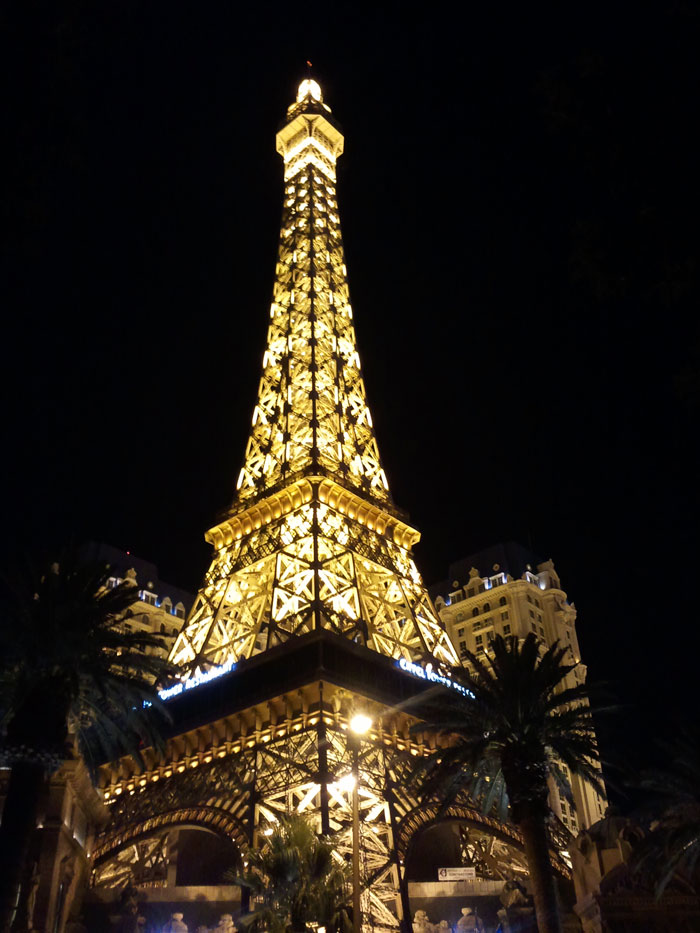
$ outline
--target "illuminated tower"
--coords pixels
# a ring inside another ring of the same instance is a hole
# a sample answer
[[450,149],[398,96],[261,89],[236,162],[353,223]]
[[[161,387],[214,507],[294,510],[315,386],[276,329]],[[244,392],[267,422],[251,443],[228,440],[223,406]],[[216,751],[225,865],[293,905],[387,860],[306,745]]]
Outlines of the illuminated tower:
[[279,249],[262,374],[235,502],[227,516],[206,534],[216,553],[188,620],[172,651],[171,660],[189,671],[238,662],[293,638],[324,628],[393,658],[420,659],[457,663],[457,656],[433,608],[409,550],[420,539],[393,504],[379,454],[357,352],[336,197],[335,159],[343,152],[343,137],[325,104],[318,83],[304,79],[277,139],[277,150],[284,159],[284,202]]
[[[418,801],[407,777],[413,760],[435,745],[436,738],[416,732],[428,695],[454,687],[446,671],[459,660],[430,600],[410,553],[419,536],[393,504],[379,456],[357,353],[335,194],[335,163],[344,142],[315,81],[304,80],[276,142],[285,164],[285,193],[280,244],[263,370],[235,502],[227,516],[206,534],[216,553],[171,657],[183,679],[160,693],[173,717],[165,748],[142,750],[143,770],[128,756],[101,766],[100,786],[110,818],[91,852],[94,888],[121,890],[127,880],[152,887],[170,887],[189,833],[206,832],[241,850],[270,834],[282,815],[305,813],[323,833],[332,836],[337,857],[360,856],[363,933],[410,931],[409,863],[414,839],[438,820],[450,819],[460,826],[458,863],[474,869],[473,892],[492,893],[493,882],[527,875],[518,830],[478,811],[466,794],[445,809],[439,801]],[[361,738],[350,735],[359,712],[371,723]],[[199,923],[194,908],[186,918],[192,929]],[[565,875],[568,867],[553,853],[557,869]]]

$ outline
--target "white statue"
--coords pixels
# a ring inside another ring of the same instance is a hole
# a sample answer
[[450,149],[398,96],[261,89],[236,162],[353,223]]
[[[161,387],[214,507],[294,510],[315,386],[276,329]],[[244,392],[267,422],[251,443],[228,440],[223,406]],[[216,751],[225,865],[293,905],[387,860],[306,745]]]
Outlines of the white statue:
[[413,928],[413,933],[434,933],[434,925],[430,922],[426,911],[422,910],[417,910],[415,914],[412,926]]
[[483,933],[483,925],[478,917],[470,907],[461,908],[461,916],[457,924],[457,929],[458,933]]
[[237,930],[234,924],[233,919],[231,914],[226,913],[221,916],[218,924],[215,929],[215,933],[237,933]]
[[171,914],[171,918],[163,928],[163,933],[188,933],[188,928],[187,924],[183,922],[183,914],[179,912]]

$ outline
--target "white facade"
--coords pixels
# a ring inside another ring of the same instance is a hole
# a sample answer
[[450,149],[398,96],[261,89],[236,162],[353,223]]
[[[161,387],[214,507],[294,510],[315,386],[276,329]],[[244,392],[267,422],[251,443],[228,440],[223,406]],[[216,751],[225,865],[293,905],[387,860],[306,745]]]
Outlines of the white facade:
[[[567,678],[567,686],[586,681],[586,667],[582,663],[576,629],[576,610],[574,604],[569,602],[551,560],[536,565],[530,564],[517,580],[497,563],[492,565],[490,574],[483,575],[473,566],[466,580],[452,580],[445,593],[435,597],[435,606],[458,653],[469,650],[478,656],[486,652],[489,642],[495,635],[525,637],[531,632],[547,646],[556,641],[567,646],[578,666]],[[574,835],[603,817],[608,802],[579,778],[569,774],[566,766],[560,765],[563,775],[569,780],[575,807],[571,805],[552,783],[550,794],[550,803],[554,812]]]

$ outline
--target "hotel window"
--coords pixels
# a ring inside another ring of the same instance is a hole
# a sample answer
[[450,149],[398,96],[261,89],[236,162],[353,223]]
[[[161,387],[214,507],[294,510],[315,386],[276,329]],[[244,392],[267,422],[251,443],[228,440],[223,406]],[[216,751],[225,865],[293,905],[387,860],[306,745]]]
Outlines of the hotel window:
[[511,630],[511,625],[507,624],[503,626],[503,631],[504,635],[506,635],[510,634]]
[[457,632],[458,636],[463,636],[465,631],[464,627],[460,627]]
[[140,590],[139,593],[139,598],[144,602],[150,605],[156,606],[157,597],[156,594],[147,590]]
[[462,652],[466,651],[467,645],[466,646],[466,641],[460,641],[459,644],[460,651]]
[[535,614],[533,610],[531,609],[530,608],[529,613],[530,618],[535,618]]
[[174,613],[178,618],[183,619],[185,618],[185,611],[184,607],[182,603],[178,603],[175,608],[175,612]]
[[501,613],[501,619],[502,621],[509,618],[509,614],[507,610]]
[[499,605],[502,606],[503,606],[507,605],[507,601],[505,597],[503,596],[502,596],[499,601]]
[[483,612],[487,612],[490,611],[491,607],[489,602],[485,603],[483,607],[482,606]]
[[543,638],[545,635],[544,627],[540,625],[540,634],[541,634]]
[[475,617],[479,615],[479,609],[476,607],[472,610],[472,614],[474,618]]
[[476,643],[477,646],[482,645],[483,641],[483,635],[479,634],[481,635],[477,635],[475,639]]
[[534,621],[531,621],[531,630],[534,632],[538,631],[536,625]]

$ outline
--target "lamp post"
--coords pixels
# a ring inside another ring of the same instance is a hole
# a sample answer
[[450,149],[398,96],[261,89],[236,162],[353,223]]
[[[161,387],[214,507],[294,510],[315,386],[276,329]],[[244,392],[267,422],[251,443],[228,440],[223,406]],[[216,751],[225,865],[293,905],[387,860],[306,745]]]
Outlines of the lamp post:
[[350,744],[353,752],[352,771],[353,776],[352,801],[352,846],[353,904],[353,933],[361,933],[360,853],[359,832],[359,752],[361,736],[367,733],[372,724],[372,720],[365,714],[357,713],[351,718],[349,725],[349,734]]

